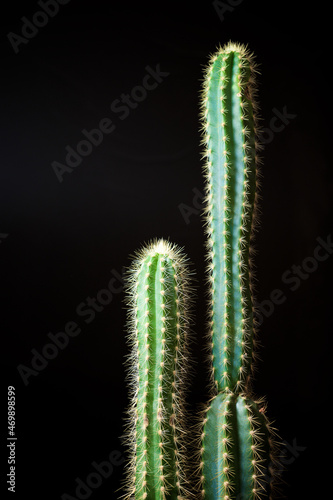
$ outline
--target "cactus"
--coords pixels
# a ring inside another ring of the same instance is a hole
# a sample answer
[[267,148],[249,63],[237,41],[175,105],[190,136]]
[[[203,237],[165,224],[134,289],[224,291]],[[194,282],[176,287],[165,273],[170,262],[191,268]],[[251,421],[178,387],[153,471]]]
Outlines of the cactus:
[[208,251],[210,288],[209,311],[209,330],[211,338],[213,375],[218,392],[226,390],[239,393],[244,390],[252,362],[254,338],[253,333],[253,318],[249,262],[250,239],[256,198],[256,157],[254,103],[254,78],[256,69],[253,59],[244,46],[230,43],[214,54],[206,71],[201,105],[202,113],[206,162],[205,166],[206,190],[206,231],[208,235]]
[[[252,56],[243,45],[229,43],[213,55],[206,70],[201,105],[202,124],[206,163],[204,167],[206,198],[205,214],[209,287],[208,319],[211,383],[211,399],[200,418],[195,438],[187,430],[184,392],[189,363],[188,345],[191,292],[187,259],[178,247],[162,240],[151,243],[137,254],[133,268],[128,274],[129,333],[132,349],[129,361],[129,376],[132,394],[127,439],[131,452],[127,483],[127,498],[138,500],[183,500],[204,498],[208,500],[255,500],[270,495],[274,471],[276,442],[274,430],[265,415],[265,405],[250,395],[250,383],[255,355],[255,331],[252,269],[250,257],[258,194],[258,130],[255,99],[255,74],[257,70]],[[191,461],[195,465],[190,476],[188,465]]]
[[129,336],[132,347],[129,377],[132,390],[132,402],[129,416],[130,420],[127,437],[132,457],[127,482],[128,498],[155,500],[185,498],[186,488],[184,473],[186,469],[183,434],[185,434],[185,415],[184,394],[187,369],[187,340],[189,333],[190,294],[189,273],[186,257],[178,247],[163,240],[151,242],[138,252],[127,277],[127,294],[129,309]]

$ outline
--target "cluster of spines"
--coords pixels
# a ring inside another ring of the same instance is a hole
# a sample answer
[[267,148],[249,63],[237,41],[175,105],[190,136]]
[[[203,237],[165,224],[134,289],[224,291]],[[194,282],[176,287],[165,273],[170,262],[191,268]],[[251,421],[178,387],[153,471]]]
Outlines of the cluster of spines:
[[275,446],[274,432],[265,415],[263,406],[243,396],[229,392],[218,394],[207,407],[204,422],[202,438],[201,459],[202,479],[201,498],[228,500],[236,499],[253,500],[261,498],[268,493],[270,482],[272,478],[275,458],[271,453]]
[[132,394],[129,412],[129,422],[126,434],[126,443],[129,447],[131,457],[125,487],[127,491],[126,498],[163,500],[167,498],[171,500],[186,498],[188,486],[186,475],[187,468],[186,451],[186,412],[184,397],[188,375],[188,344],[190,313],[190,294],[189,271],[186,257],[178,247],[163,240],[154,240],[137,253],[133,262],[133,266],[127,274],[128,336],[131,346],[128,377]]
[[206,184],[206,197],[205,220],[208,239],[208,273],[210,285],[209,310],[209,341],[211,353],[212,378],[216,386],[216,391],[233,391],[238,393],[243,392],[252,366],[254,335],[251,271],[249,264],[250,240],[253,227],[257,192],[257,156],[254,87],[256,69],[252,56],[244,46],[230,43],[212,56],[206,71],[201,103],[206,163],[204,169]]

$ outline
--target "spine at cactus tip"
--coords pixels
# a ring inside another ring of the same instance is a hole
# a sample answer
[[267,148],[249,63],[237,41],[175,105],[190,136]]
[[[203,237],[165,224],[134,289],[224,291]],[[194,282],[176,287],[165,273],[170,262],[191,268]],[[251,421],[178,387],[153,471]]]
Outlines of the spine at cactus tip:
[[127,439],[131,452],[131,458],[126,486],[129,498],[144,500],[179,500],[185,498],[187,489],[186,480],[184,476],[186,469],[186,435],[184,393],[188,359],[187,352],[189,313],[189,273],[186,257],[178,247],[163,240],[158,240],[148,245],[138,252],[132,269],[128,272],[127,285],[127,294],[129,309],[129,338],[132,345],[129,376],[132,393]]
[[253,401],[242,396],[229,392],[219,394],[212,400],[205,416],[202,446],[202,497],[211,500],[251,500],[266,498],[269,493],[269,485],[273,472],[271,467],[274,462],[270,452],[273,447],[273,438],[274,432],[265,416],[263,407]]
[[249,259],[251,231],[253,227],[257,180],[256,169],[257,165],[254,84],[255,67],[252,56],[243,45],[229,43],[212,56],[206,71],[201,103],[206,162],[205,167],[206,191],[206,223],[208,238],[208,250],[210,290],[209,330],[211,339],[213,376],[217,391],[230,391],[239,393],[244,390],[250,371],[253,352],[253,309],[250,278]]

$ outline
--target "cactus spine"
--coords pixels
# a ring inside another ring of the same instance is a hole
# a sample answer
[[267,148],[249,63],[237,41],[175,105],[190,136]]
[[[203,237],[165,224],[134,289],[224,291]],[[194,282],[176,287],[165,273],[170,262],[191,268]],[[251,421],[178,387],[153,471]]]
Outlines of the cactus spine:
[[189,274],[186,264],[186,258],[178,247],[160,239],[148,245],[137,254],[133,266],[128,275],[129,332],[132,345],[129,376],[132,389],[132,403],[130,411],[130,422],[127,437],[131,449],[132,457],[127,485],[129,498],[155,500],[184,498],[186,488],[184,476],[185,465],[184,442],[180,434],[185,434],[184,409],[184,388],[185,368],[187,360],[186,349],[188,332],[189,302]]
[[253,102],[254,66],[253,59],[242,45],[228,44],[212,57],[206,72],[202,100],[202,113],[207,162],[205,166],[206,188],[206,221],[208,240],[209,273],[211,282],[209,319],[212,351],[212,364],[214,380],[218,391],[229,390],[239,393],[244,388],[251,364],[253,343],[253,319],[248,260],[250,239],[256,190],[256,159]]

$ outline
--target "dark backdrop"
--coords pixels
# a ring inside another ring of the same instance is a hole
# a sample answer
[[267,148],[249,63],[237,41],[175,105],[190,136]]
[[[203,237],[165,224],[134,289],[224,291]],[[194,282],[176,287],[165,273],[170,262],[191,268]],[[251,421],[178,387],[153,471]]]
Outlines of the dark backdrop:
[[[81,2],[74,0],[60,3],[29,1],[6,4],[1,17],[1,140],[2,144],[0,234],[2,339],[6,339],[2,357],[3,375],[2,401],[6,403],[8,385],[16,388],[16,495],[7,492],[8,455],[7,412],[4,404],[0,441],[4,457],[1,489],[11,498],[58,499],[78,498],[76,488],[81,483],[81,498],[116,499],[124,469],[125,450],[120,439],[127,399],[123,361],[128,350],[125,340],[125,311],[121,278],[123,269],[130,264],[130,254],[153,237],[166,237],[184,247],[196,271],[195,344],[192,349],[197,368],[188,399],[194,412],[206,398],[206,380],[202,342],[205,325],[205,292],[204,235],[201,216],[203,185],[199,122],[199,98],[204,68],[217,46],[230,40],[247,44],[261,67],[258,85],[264,141],[259,230],[256,237],[257,302],[260,323],[261,359],[254,385],[255,395],[268,397],[268,415],[275,423],[284,444],[282,493],[289,499],[317,498],[318,479],[327,484],[328,476],[321,466],[320,453],[326,453],[328,435],[322,422],[322,405],[330,401],[324,393],[330,365],[328,338],[331,332],[332,208],[330,79],[327,40],[329,13],[322,4],[236,1],[216,2],[149,3]],[[112,473],[101,479],[94,465],[111,459],[116,463]],[[89,478],[97,487],[84,490]]]

